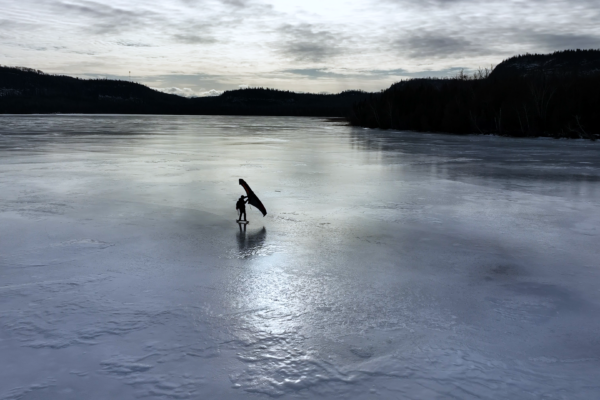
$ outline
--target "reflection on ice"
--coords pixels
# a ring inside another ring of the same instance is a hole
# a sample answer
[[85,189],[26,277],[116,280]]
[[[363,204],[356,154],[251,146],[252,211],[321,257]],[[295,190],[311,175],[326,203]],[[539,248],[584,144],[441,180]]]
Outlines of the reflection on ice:
[[[307,305],[311,300],[297,295],[304,292],[306,283],[301,275],[291,274],[281,268],[273,268],[273,261],[260,256],[265,254],[266,228],[248,234],[243,227],[238,234],[239,254],[246,258],[252,257],[241,272],[231,280],[228,288],[232,306],[241,309],[233,323],[236,327],[236,358],[245,366],[239,371],[232,373],[230,377],[235,387],[245,391],[264,394],[274,397],[335,382],[342,383],[352,383],[352,377],[341,371],[333,364],[320,358],[313,349],[308,348],[303,331],[310,320],[303,317],[308,313]],[[285,254],[277,256],[277,264],[286,264],[289,260]]]
[[267,229],[263,226],[259,231],[251,230],[247,231],[247,224],[238,224],[239,228],[239,232],[237,233],[238,251],[238,257],[242,258],[246,258],[254,256],[263,256],[269,254],[269,249],[265,246],[265,242],[267,234]]

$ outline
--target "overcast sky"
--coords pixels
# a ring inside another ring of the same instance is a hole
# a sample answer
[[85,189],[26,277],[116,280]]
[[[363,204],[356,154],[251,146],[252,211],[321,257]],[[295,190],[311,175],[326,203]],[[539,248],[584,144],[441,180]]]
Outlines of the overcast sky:
[[191,95],[237,88],[241,85],[271,87],[295,91],[334,92],[349,89],[380,90],[403,78],[452,74],[461,69],[474,69],[495,64],[512,55],[528,52],[542,53],[571,48],[600,48],[600,0],[343,0],[109,0],[99,1],[77,0],[0,0],[0,64],[35,68],[48,72],[84,77],[106,76],[128,79],[129,71],[133,80],[167,91]]

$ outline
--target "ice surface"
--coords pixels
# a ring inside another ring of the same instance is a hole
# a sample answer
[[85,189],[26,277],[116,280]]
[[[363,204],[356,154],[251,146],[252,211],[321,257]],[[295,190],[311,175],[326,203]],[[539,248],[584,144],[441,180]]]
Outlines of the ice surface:
[[[366,399],[600,399],[600,278],[598,241],[600,228],[600,146],[592,142],[474,136],[466,137],[359,129],[303,118],[120,116],[0,116],[0,399],[124,399],[142,397],[169,399],[315,398]],[[235,202],[241,193],[238,178],[246,179],[270,211],[266,218],[249,208],[247,230],[236,225]]]

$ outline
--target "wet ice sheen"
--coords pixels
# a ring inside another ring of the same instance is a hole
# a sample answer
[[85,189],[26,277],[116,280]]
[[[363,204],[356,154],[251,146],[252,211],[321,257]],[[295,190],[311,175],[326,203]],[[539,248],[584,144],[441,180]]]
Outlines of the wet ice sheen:
[[[284,118],[127,116],[56,116],[0,116],[0,399],[212,398],[285,397],[309,398],[522,399],[591,399],[600,397],[600,320],[600,274],[598,263],[600,159],[596,142],[449,136],[355,129],[312,119]],[[266,219],[251,209],[246,232],[235,224],[235,202],[241,193],[238,178],[246,179],[270,210]]]

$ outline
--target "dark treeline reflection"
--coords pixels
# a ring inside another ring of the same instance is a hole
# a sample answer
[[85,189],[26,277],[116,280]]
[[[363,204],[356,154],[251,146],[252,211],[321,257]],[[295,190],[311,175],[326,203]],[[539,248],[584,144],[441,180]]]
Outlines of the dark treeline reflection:
[[348,91],[337,94],[324,94],[298,93],[271,89],[255,88],[228,91],[220,96],[208,97],[186,98],[157,91],[138,83],[120,80],[94,79],[88,80],[59,75],[49,75],[37,70],[22,68],[4,67],[0,66],[0,113],[79,113],[102,114],[174,114],[197,115],[255,115],[278,116],[346,116],[353,103],[368,97],[367,93],[359,91]]
[[376,128],[464,134],[477,133],[491,133],[510,136],[542,136],[597,139],[600,135],[600,50],[576,50],[544,55],[526,55],[513,57],[500,64],[492,71],[485,69],[471,75],[459,74],[453,78],[439,79],[416,79],[398,82],[383,92],[358,103],[353,107],[348,119],[352,125]]

